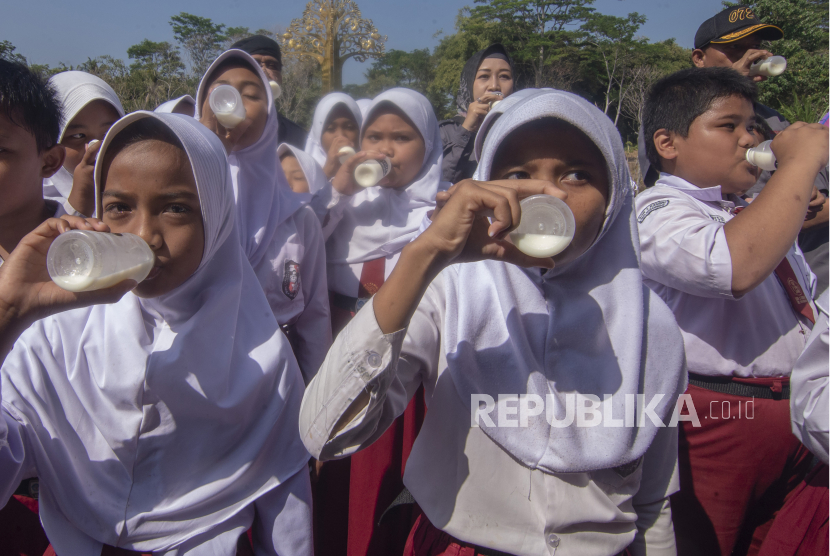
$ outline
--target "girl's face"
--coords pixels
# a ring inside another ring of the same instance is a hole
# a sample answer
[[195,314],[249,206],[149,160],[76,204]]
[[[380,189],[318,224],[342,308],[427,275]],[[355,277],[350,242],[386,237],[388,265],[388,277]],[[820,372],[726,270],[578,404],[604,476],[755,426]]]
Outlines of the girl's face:
[[366,128],[361,144],[361,150],[378,152],[391,158],[392,166],[389,173],[378,185],[385,187],[398,189],[407,187],[419,173],[424,161],[425,153],[425,142],[417,128],[409,121],[396,106],[381,107],[373,113],[373,119]]
[[290,154],[285,154],[281,159],[281,164],[289,185],[294,192],[301,193],[309,192],[309,186],[304,172],[299,162],[296,157]]
[[350,110],[342,104],[338,104],[330,113],[326,121],[321,138],[321,143],[324,151],[328,152],[333,142],[336,138],[341,136],[346,138],[353,147],[357,144],[359,133],[359,128]]
[[267,120],[268,108],[267,93],[265,89],[265,85],[257,73],[247,66],[229,67],[220,67],[214,75],[214,79],[206,92],[200,114],[213,114],[209,104],[209,97],[211,92],[220,85],[225,84],[232,86],[238,90],[242,98],[246,113],[246,119],[230,132],[231,137],[236,133],[240,134],[235,143],[234,150],[241,150],[254,144],[262,136]]
[[507,61],[496,58],[487,58],[482,62],[477,71],[473,85],[473,99],[477,99],[489,92],[501,92],[505,98],[513,92],[514,84],[511,68]]
[[596,239],[604,221],[609,194],[609,178],[605,160],[598,148],[587,136],[575,127],[560,120],[544,119],[529,123],[512,132],[501,144],[495,156],[490,179],[533,179],[549,181],[552,185],[551,193],[564,201],[574,213],[576,229],[572,243],[554,259],[558,265],[573,261],[588,249]]
[[109,102],[102,100],[95,100],[86,105],[67,125],[61,143],[66,148],[66,157],[64,161],[64,167],[72,174],[81,161],[86,151],[86,145],[93,140],[103,140],[108,130],[120,117],[117,111]]
[[204,231],[199,198],[193,173],[187,155],[180,149],[159,140],[146,140],[126,147],[103,167],[102,220],[116,233],[132,233],[144,239],[155,253],[156,262],[148,277],[132,291],[139,297],[152,298],[168,293],[185,282],[197,269],[201,261],[204,248]]

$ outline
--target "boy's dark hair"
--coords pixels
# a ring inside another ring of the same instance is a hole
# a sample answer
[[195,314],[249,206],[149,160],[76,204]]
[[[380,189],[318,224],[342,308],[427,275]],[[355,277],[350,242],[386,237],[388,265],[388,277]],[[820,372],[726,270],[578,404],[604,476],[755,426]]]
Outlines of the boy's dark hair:
[[692,122],[708,110],[716,99],[732,96],[740,96],[754,102],[756,93],[755,85],[751,80],[730,68],[722,67],[694,68],[682,70],[661,79],[652,86],[646,99],[644,109],[643,131],[645,135],[646,154],[650,163],[658,170],[662,170],[660,158],[655,148],[653,139],[655,132],[661,129],[676,133],[682,137],[687,137]]
[[39,152],[49,149],[57,143],[62,119],[61,107],[53,88],[24,64],[0,59],[0,113],[33,135]]

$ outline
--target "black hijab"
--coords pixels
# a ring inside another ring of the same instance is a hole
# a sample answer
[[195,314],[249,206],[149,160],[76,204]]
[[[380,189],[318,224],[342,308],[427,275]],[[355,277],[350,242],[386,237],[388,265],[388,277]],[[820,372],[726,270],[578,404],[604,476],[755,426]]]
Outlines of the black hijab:
[[493,44],[474,54],[466,63],[461,75],[459,90],[456,99],[456,103],[458,108],[461,113],[465,113],[469,105],[473,100],[473,84],[477,71],[484,60],[494,55],[502,57],[508,62],[515,81],[515,71],[513,62],[505,48],[500,44]]

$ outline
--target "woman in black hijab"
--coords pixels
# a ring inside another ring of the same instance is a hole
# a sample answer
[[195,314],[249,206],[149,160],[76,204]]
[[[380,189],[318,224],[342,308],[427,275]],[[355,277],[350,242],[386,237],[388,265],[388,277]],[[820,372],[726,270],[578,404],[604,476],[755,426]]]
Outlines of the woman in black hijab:
[[493,44],[473,55],[467,62],[462,72],[456,103],[458,107],[458,115],[451,119],[440,122],[439,127],[444,147],[442,173],[444,180],[454,184],[466,178],[471,178],[477,165],[473,151],[475,137],[481,123],[491,107],[491,103],[501,100],[512,93],[514,89],[514,72],[513,63],[504,47],[500,44]]

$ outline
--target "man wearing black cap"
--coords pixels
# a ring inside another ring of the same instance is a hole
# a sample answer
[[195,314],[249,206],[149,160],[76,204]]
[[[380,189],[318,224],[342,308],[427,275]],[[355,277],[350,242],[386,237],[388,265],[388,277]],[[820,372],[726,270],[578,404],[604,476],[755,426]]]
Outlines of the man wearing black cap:
[[[256,35],[239,40],[230,48],[243,50],[252,56],[261,66],[269,80],[275,81],[282,87],[282,77],[281,73],[282,67],[281,51],[277,42],[271,38],[260,35]],[[287,143],[300,149],[305,149],[307,134],[301,127],[278,112],[278,139],[279,143]]]

